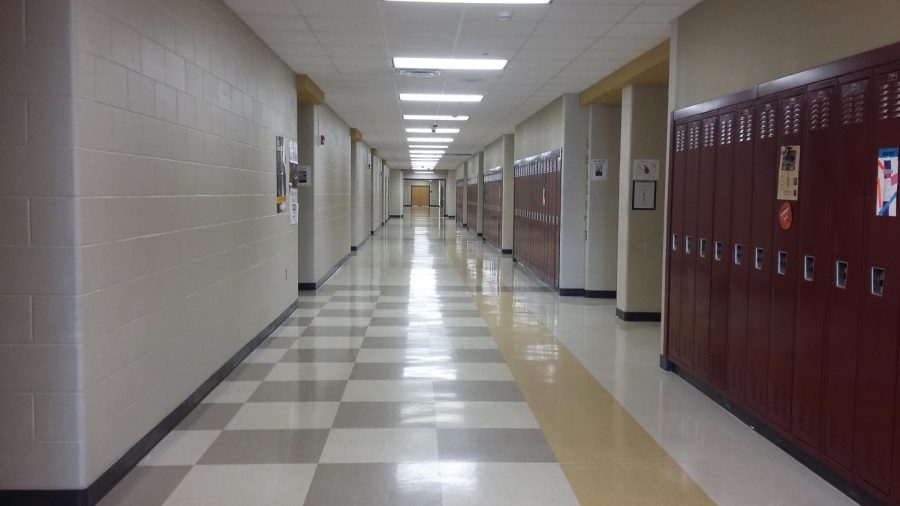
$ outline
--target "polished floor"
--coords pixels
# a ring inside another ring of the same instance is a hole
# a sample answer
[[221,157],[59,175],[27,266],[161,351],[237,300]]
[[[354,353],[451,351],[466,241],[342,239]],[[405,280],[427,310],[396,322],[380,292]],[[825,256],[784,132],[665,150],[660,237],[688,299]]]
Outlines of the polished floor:
[[301,294],[298,310],[119,484],[101,505],[429,505],[714,504],[852,504],[848,499],[675,376],[658,369],[659,324],[617,322],[613,302],[558,297],[470,233],[426,208],[389,222],[320,291]]

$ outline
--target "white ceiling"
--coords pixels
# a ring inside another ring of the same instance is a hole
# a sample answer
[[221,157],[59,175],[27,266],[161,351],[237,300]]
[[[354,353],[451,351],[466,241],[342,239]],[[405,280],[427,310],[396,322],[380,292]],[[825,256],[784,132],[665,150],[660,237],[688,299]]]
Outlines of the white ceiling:
[[[402,121],[402,114],[467,114],[470,121],[440,124],[463,129],[447,152],[470,153],[479,151],[502,134],[513,132],[516,125],[565,92],[579,92],[670,36],[670,22],[701,0],[554,0],[550,5],[489,5],[388,2],[381,0],[224,0],[296,73],[309,75],[326,93],[326,101],[349,125],[363,132],[364,139],[394,168],[409,168],[406,127],[431,126],[426,122]],[[511,60],[503,71],[445,71],[437,78],[399,76],[390,61],[393,56],[425,57],[500,58]],[[399,92],[450,93],[483,93],[484,102],[471,104],[399,102]],[[454,168],[460,160],[445,157],[437,168]],[[512,10],[512,20],[500,21],[499,12]]]

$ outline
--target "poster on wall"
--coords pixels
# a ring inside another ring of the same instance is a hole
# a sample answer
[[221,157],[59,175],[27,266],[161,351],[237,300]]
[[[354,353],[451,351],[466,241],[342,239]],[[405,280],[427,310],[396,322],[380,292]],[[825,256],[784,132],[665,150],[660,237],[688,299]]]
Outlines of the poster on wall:
[[780,148],[777,189],[777,200],[784,200],[797,201],[799,194],[799,177],[800,155],[800,145],[787,145]]
[[608,159],[591,159],[591,181],[608,181]]
[[289,190],[288,201],[290,224],[297,224],[299,221],[299,208],[298,171],[298,145],[296,140],[289,139]]
[[878,152],[876,190],[876,215],[893,217],[897,217],[897,205],[896,201],[898,188],[898,155],[900,148],[880,148]]
[[642,181],[655,181],[659,179],[659,171],[660,161],[657,159],[635,159],[633,162],[633,180]]
[[279,214],[287,211],[288,187],[286,157],[287,156],[286,149],[290,149],[286,144],[286,138],[281,136],[276,136],[276,165],[275,169],[276,187],[276,192],[275,196],[276,204],[276,213]]
[[656,210],[656,181],[633,181],[632,210]]

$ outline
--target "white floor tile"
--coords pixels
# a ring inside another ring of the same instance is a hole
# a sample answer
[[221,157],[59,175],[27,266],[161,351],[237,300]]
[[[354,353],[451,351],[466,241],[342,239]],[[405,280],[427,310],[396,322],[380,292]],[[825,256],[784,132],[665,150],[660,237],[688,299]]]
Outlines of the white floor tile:
[[391,463],[436,461],[438,459],[437,434],[435,429],[331,429],[320,462],[323,463]]
[[278,506],[295,506],[303,504],[316,468],[316,464],[265,464],[263,465],[207,465],[195,466],[185,477],[165,503],[165,506],[240,506],[255,505]]
[[188,431],[172,431],[141,461],[141,465],[155,466],[170,465],[194,465],[209,448],[221,432],[214,430],[209,431],[203,430],[190,430]]
[[243,403],[247,401],[261,382],[257,381],[223,381],[201,402],[206,403]]
[[433,402],[434,396],[432,382],[428,380],[350,380],[347,385],[341,401],[374,402]]
[[261,402],[259,403],[248,403],[243,406],[229,423],[225,430],[286,429],[301,429],[330,428],[333,422],[339,406],[339,402]]
[[443,506],[575,506],[579,504],[568,482],[558,464],[512,463],[440,463],[443,499]]
[[288,381],[311,380],[344,380],[349,379],[353,365],[353,363],[280,363],[275,365],[266,377],[266,381]]
[[435,403],[435,414],[438,428],[539,428],[538,423],[526,402],[480,402],[440,401]]

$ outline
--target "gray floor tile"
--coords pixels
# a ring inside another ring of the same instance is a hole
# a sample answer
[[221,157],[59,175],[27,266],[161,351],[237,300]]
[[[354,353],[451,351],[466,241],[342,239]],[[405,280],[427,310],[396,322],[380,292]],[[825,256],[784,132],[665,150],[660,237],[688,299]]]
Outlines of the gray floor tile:
[[190,470],[192,466],[157,466],[151,467],[139,466],[134,469],[121,481],[99,502],[99,506],[130,506],[134,505],[149,506],[158,506],[163,504],[168,497]]
[[[362,344],[362,348],[397,348],[420,347],[426,347],[430,340],[426,339],[412,339],[404,337],[384,337],[370,336],[365,338]],[[418,342],[420,346],[416,346]]]
[[320,464],[317,468],[304,506],[440,506],[442,501],[440,470],[436,463],[410,463],[408,464]]
[[275,364],[268,364],[262,363],[258,364],[244,363],[237,366],[227,378],[228,381],[263,381]]
[[296,430],[244,430],[224,431],[201,458],[198,464],[214,465],[229,464],[315,463],[318,461],[328,436],[329,429],[298,429]]
[[285,363],[290,362],[354,362],[358,353],[358,349],[327,349],[318,348],[314,349],[291,349],[282,357],[281,362]]
[[210,404],[204,403],[199,405],[180,422],[175,430],[223,430],[239,410],[243,404],[239,403],[216,403]]
[[441,461],[492,462],[557,462],[540,429],[438,429],[438,446]]
[[433,403],[368,402],[343,402],[340,406],[333,425],[336,428],[392,428],[415,427],[435,427],[435,411]]
[[413,379],[438,380],[453,379],[456,375],[454,363],[426,364],[378,363],[355,363],[349,379],[354,380],[400,380]]
[[293,343],[297,341],[298,337],[271,337],[262,343],[259,347],[265,349],[286,349],[291,347]]
[[321,380],[319,381],[267,381],[262,383],[251,396],[248,402],[291,402],[314,401],[341,401],[347,381]]
[[306,328],[302,335],[303,336],[329,336],[348,337],[365,336],[366,327],[349,327],[327,326],[311,326]]
[[326,302],[318,302],[302,301],[298,301],[298,309],[320,309],[325,306]]
[[450,401],[525,401],[516,383],[512,381],[434,381],[433,384],[435,400]]
[[446,318],[449,317],[480,317],[481,313],[477,310],[440,310],[441,316]]
[[341,296],[335,295],[329,300],[332,302],[377,302],[378,296],[363,295],[345,296]]
[[312,321],[313,318],[309,317],[290,317],[285,320],[281,326],[285,327],[308,326]]
[[323,309],[317,313],[317,317],[371,317],[373,312],[371,309]]
[[372,317],[370,321],[370,326],[410,326],[410,319],[401,317]]
[[453,354],[454,360],[458,362],[477,363],[503,363],[505,361],[501,353],[497,350],[467,349],[454,349]]

